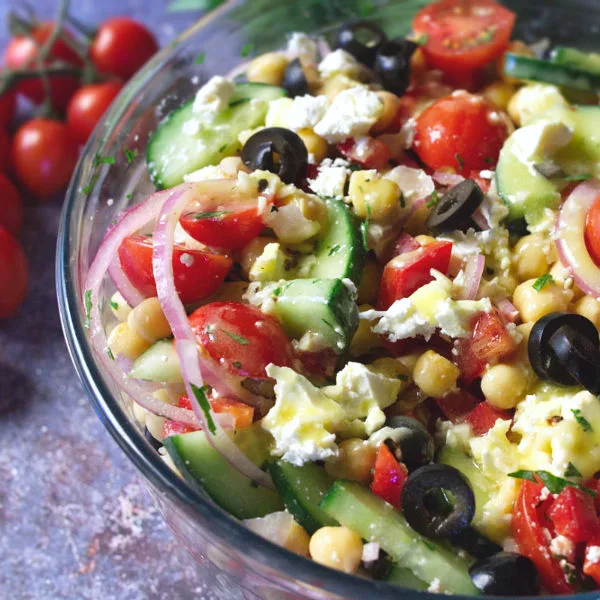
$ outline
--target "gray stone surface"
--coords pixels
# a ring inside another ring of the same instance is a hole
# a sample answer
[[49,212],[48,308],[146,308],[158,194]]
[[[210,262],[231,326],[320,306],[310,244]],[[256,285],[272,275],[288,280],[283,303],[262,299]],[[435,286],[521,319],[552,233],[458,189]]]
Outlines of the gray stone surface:
[[[133,468],[101,424],[85,398],[67,354],[60,327],[55,296],[54,255],[60,208],[59,200],[42,206],[29,200],[21,238],[30,263],[31,290],[17,317],[0,324],[0,597],[21,600],[36,599],[136,600],[140,599],[225,598],[228,594],[205,588],[202,572],[168,532]],[[74,4],[74,14],[85,22],[94,23],[114,14],[128,14],[150,25],[163,44],[192,22],[196,15],[168,15],[165,0],[81,0]],[[6,45],[6,14],[22,2],[0,0],[0,48]],[[56,0],[30,0],[42,18],[49,18],[56,6]]]

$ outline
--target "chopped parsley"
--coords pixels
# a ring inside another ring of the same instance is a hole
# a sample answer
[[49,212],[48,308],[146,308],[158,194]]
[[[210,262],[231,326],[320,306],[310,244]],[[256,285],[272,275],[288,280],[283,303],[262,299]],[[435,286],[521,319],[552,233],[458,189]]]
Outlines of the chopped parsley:
[[90,181],[90,183],[86,186],[82,188],[82,192],[86,195],[90,194],[96,184],[98,178],[95,174]]
[[322,318],[321,321],[327,326],[334,331],[335,331],[335,329],[333,325],[328,321],[327,320]]
[[247,57],[252,51],[254,47],[254,44],[250,43],[243,45],[241,52],[241,56],[243,57]]
[[430,199],[427,203],[427,208],[431,208],[435,206],[439,201],[440,199],[438,194],[436,190],[434,190],[431,195]]
[[115,358],[110,348],[108,346],[106,349],[106,353],[109,358],[114,361],[115,359]]
[[546,284],[554,283],[553,277],[550,273],[546,273],[535,280],[532,286],[537,292],[541,291]]
[[397,373],[396,378],[401,381],[406,381],[408,380],[408,376],[404,374],[398,374]]
[[119,304],[111,299],[109,303],[112,309],[117,310],[119,309]]
[[341,246],[338,244],[334,244],[330,249],[328,253],[328,256],[333,256],[341,251]]
[[273,295],[276,297],[278,297],[281,295],[282,291],[281,287],[276,287],[273,291]]
[[206,386],[198,387],[192,383],[190,383],[190,386],[198,403],[204,414],[206,418],[208,428],[211,433],[214,434],[216,433],[216,427],[211,413],[211,409],[210,405],[206,396]]
[[250,343],[247,339],[242,336],[233,333],[221,328],[221,331],[229,337],[242,345],[247,345]]
[[526,470],[521,470],[508,474],[508,476],[537,483],[539,479],[552,494],[558,494],[563,491],[566,487],[572,487],[578,489],[591,496],[595,497],[597,496],[597,492],[563,478],[554,475],[547,471],[543,470],[532,471]]
[[235,361],[232,362],[232,364],[235,368],[240,369],[242,368],[242,365],[240,361],[235,360]]
[[485,163],[488,164],[492,164],[494,163],[494,159],[490,157],[485,157],[484,160]]
[[571,409],[576,421],[580,425],[584,432],[593,432],[593,429],[590,423],[582,414],[580,409]]
[[133,195],[132,193],[129,193],[125,195],[126,200],[127,199],[131,199]]
[[429,550],[433,551],[437,550],[436,549],[435,545],[427,540],[424,540],[424,544]]
[[566,470],[564,474],[565,477],[580,477],[582,476],[580,472],[573,464],[573,463],[569,462]]
[[94,165],[95,167],[102,164],[106,164],[111,165],[115,164],[116,160],[114,156],[106,155],[108,156],[103,156],[99,154],[97,154],[94,160]]
[[460,154],[456,152],[455,157],[460,169],[463,170],[465,166],[464,162]]
[[406,207],[406,203],[405,198],[403,193],[401,192],[400,196],[399,201],[401,208],[405,208]]
[[482,32],[479,36],[479,41],[483,43],[486,43],[492,41],[494,36],[494,28],[490,28],[487,30]]
[[203,64],[206,56],[206,52],[201,52],[197,57],[194,62],[195,62],[195,64],[199,65]]
[[428,40],[428,34],[424,33],[414,40],[414,42],[420,46],[423,46],[427,44]]
[[231,214],[231,211],[205,211],[201,212],[192,214],[192,220],[212,219],[210,218],[222,219],[222,217],[228,214]]
[[591,179],[594,176],[590,173],[582,173],[584,174],[566,176],[564,179],[566,181],[583,181]]
[[135,158],[139,155],[139,150],[137,149],[132,150],[126,147],[124,150],[125,155],[128,163],[130,164],[134,162]]
[[90,289],[85,291],[84,297],[85,317],[84,326],[89,329],[91,322],[91,314],[92,306],[91,293],[92,293]]

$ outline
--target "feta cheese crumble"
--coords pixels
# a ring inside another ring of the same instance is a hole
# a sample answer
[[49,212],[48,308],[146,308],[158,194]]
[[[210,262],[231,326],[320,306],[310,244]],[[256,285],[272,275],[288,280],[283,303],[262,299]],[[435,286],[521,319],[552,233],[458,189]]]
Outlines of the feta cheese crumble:
[[317,57],[317,46],[315,41],[306,34],[302,32],[293,32],[288,41],[286,51],[288,58],[293,59],[298,58],[309,63],[316,63]]
[[333,161],[327,157],[320,165],[316,179],[309,179],[308,182],[312,191],[322,197],[343,198],[344,196],[346,183],[351,174],[351,170],[348,167],[349,163],[342,159],[337,158]]
[[222,76],[213,76],[196,94],[193,104],[192,110],[193,114],[203,121],[208,121],[213,119],[224,109],[228,106],[235,89],[235,84]]
[[323,79],[327,79],[332,77],[337,74],[342,74],[351,77],[356,76],[360,69],[360,65],[354,57],[343,49],[337,49],[329,54],[319,63],[318,68],[320,74]]

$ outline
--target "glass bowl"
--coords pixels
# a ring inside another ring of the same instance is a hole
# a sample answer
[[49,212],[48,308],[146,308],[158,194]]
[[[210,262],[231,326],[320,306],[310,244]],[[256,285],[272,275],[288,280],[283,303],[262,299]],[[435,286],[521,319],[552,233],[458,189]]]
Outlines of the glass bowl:
[[[426,593],[420,593],[337,572],[300,557],[269,542],[250,531],[175,475],[143,436],[116,387],[94,356],[84,326],[83,283],[90,263],[109,224],[120,211],[148,196],[154,189],[146,173],[144,152],[148,137],[162,117],[192,95],[197,86],[214,74],[228,73],[240,63],[242,53],[254,55],[280,47],[289,31],[319,31],[326,35],[348,19],[368,14],[393,37],[408,32],[413,14],[426,0],[385,0],[373,3],[362,0],[287,0],[278,3],[267,0],[231,0],[202,19],[149,62],[124,89],[88,143],[75,172],[66,199],[57,245],[57,287],[62,323],[71,356],[84,387],[99,418],[144,477],[149,490],[173,532],[206,571],[206,588],[221,590],[216,597],[283,599],[377,598],[381,600],[423,597]],[[511,0],[504,3],[518,13],[516,36],[529,42],[548,37],[553,43],[572,44],[586,50],[599,49],[600,3],[596,0]],[[97,161],[97,156],[113,156],[117,160],[111,165]],[[580,596],[596,597],[595,592]]]

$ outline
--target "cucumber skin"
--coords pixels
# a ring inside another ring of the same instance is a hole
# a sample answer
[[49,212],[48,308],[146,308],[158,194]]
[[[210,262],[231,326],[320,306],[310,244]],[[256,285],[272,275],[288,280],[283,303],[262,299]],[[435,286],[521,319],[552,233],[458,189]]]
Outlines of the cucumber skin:
[[388,584],[420,591],[426,591],[429,586],[417,577],[408,569],[394,565],[385,580]]
[[600,75],[600,55],[595,53],[586,53],[574,48],[559,46],[553,49],[550,58],[553,63],[570,66],[589,73],[593,75]]

